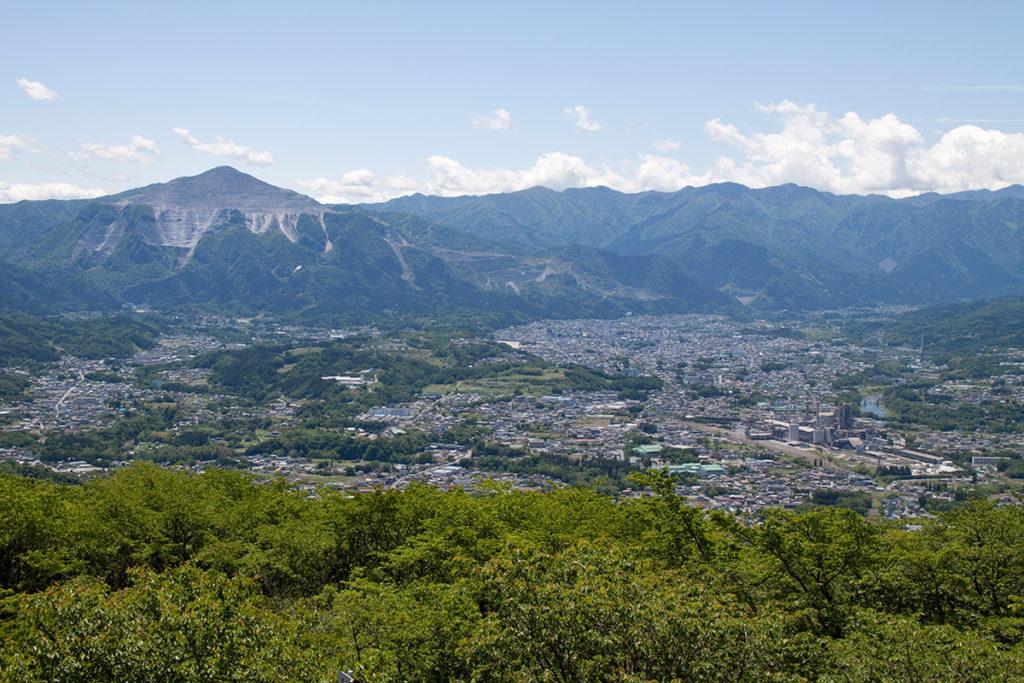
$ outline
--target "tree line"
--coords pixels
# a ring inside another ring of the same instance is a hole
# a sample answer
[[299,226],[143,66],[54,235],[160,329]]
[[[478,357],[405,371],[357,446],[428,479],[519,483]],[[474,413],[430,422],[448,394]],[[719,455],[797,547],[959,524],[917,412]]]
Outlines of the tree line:
[[483,496],[422,486],[355,495],[323,489],[310,496],[282,482],[257,483],[242,473],[213,470],[199,476],[139,464],[77,487],[0,475],[0,670],[11,681],[223,681],[334,680],[337,670],[351,670],[361,680],[397,681],[902,680],[966,681],[1019,680],[1024,674],[1024,616],[1019,605],[1024,578],[1024,510],[979,502],[921,521],[917,531],[868,522],[852,511],[825,506],[804,512],[772,511],[749,527],[730,516],[688,506],[663,474],[632,475],[651,495],[619,501],[579,487],[532,494],[489,483]]

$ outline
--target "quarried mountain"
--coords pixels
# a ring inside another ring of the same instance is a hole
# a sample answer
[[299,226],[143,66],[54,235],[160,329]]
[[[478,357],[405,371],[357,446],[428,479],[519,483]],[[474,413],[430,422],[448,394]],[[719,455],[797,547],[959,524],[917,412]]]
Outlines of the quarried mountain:
[[[77,291],[99,291],[105,296],[91,298],[100,304],[141,306],[168,310],[198,308],[255,314],[262,312],[369,319],[390,315],[480,313],[492,316],[532,317],[621,314],[627,311],[676,311],[717,310],[735,305],[725,296],[683,274],[675,263],[646,255],[625,258],[609,252],[594,259],[581,253],[535,253],[406,214],[376,214],[356,208],[329,208],[304,195],[275,187],[224,166],[201,174],[90,201],[45,203],[29,202],[0,207],[0,248],[10,261],[4,267],[26,285],[0,303],[14,308],[39,310],[42,301],[59,300],[41,284],[75,282]],[[66,301],[52,306],[66,309]]]
[[[298,238],[297,230],[300,217],[307,216],[319,219],[328,209],[309,197],[271,185],[224,165],[193,177],[181,178],[162,184],[152,185],[105,198],[99,201],[123,208],[140,205],[149,206],[152,212],[152,222],[142,234],[147,243],[193,250],[201,238],[210,231],[239,219],[253,233],[260,234],[277,230],[294,242]],[[104,229],[99,225],[82,237],[81,248],[106,249],[123,234],[124,222],[116,220]]]
[[739,306],[813,309],[885,303],[931,303],[1024,293],[1024,187],[901,200],[878,196],[839,196],[793,185],[756,189],[729,183],[664,193],[626,194],[601,187],[557,192],[542,188],[489,196],[445,198],[416,195],[373,206],[327,206],[299,193],[275,187],[226,166],[200,174],[93,200],[25,202],[0,207],[0,306],[37,311],[124,306],[339,316],[366,319],[392,315],[480,313],[517,317],[613,315],[628,312],[731,310]]

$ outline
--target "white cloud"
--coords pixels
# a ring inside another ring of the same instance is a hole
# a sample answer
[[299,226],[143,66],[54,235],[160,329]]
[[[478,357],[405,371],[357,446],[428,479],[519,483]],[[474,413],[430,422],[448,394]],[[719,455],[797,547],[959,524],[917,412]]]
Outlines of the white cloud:
[[[417,192],[441,196],[470,195],[515,191],[539,185],[558,190],[602,185],[626,192],[679,190],[683,187],[730,181],[756,187],[794,183],[836,193],[880,193],[901,197],[926,191],[951,192],[972,189],[997,189],[1013,183],[1024,183],[1024,135],[968,125],[955,127],[930,146],[915,127],[892,114],[867,119],[852,111],[837,118],[811,104],[805,105],[783,102],[756,106],[757,110],[781,122],[780,130],[773,132],[742,131],[735,125],[716,119],[706,122],[705,133],[714,140],[730,145],[739,153],[719,158],[709,169],[697,171],[675,159],[660,154],[642,154],[614,165],[591,165],[580,157],[558,152],[543,154],[529,168],[472,168],[444,155],[428,157],[417,177],[400,176],[378,177],[366,168],[348,172],[337,181],[324,178],[297,181],[300,188],[324,202],[374,202]],[[661,146],[671,152],[676,141],[668,140]]]
[[9,203],[24,200],[62,199],[76,199],[91,198],[108,194],[103,188],[82,188],[69,183],[59,182],[49,182],[37,184],[11,184],[0,181],[0,203]]
[[906,119],[909,121],[915,122],[938,123],[948,124],[957,123],[970,123],[974,124],[989,123],[1024,123],[1024,119],[1020,118],[959,118],[941,117],[932,119],[918,118]]
[[672,139],[666,139],[661,141],[656,141],[652,143],[652,147],[656,150],[663,153],[680,149],[680,142]]
[[757,106],[760,111],[779,114],[785,123],[781,133],[743,135],[734,125],[721,123],[717,118],[706,123],[705,131],[712,139],[730,144],[740,149],[747,159],[737,164],[731,160],[719,160],[719,168],[735,174],[730,180],[756,186],[775,185],[788,182],[814,186],[832,182],[840,175],[830,158],[832,151],[825,137],[832,129],[827,113],[819,111],[812,105],[804,107],[785,101],[777,105]]
[[480,115],[476,116],[471,119],[471,125],[475,128],[481,130],[490,130],[495,131],[511,129],[511,117],[508,111],[503,108],[499,108],[492,111],[490,115]]
[[673,192],[688,186],[702,186],[714,181],[710,172],[698,175],[693,172],[688,165],[666,157],[655,155],[645,155],[633,169],[628,183],[621,183],[615,188],[627,192],[638,192],[652,190],[667,192]]
[[575,124],[579,130],[595,132],[602,128],[600,122],[590,120],[591,112],[586,107],[579,105],[573,108],[564,108],[564,115],[575,118]]
[[686,165],[665,157],[650,155],[624,164],[624,169],[617,171],[606,166],[595,167],[587,164],[582,158],[558,152],[541,155],[531,167],[523,169],[477,169],[468,167],[452,158],[438,155],[428,158],[423,165],[424,178],[415,180],[403,175],[378,178],[365,168],[345,173],[339,181],[320,178],[296,181],[297,187],[320,201],[328,203],[347,203],[376,202],[417,192],[444,196],[475,195],[516,191],[538,186],[561,190],[572,187],[608,186],[622,191],[633,192],[649,189],[676,190],[687,185],[705,184],[710,181],[710,175],[694,176]]
[[814,106],[785,102],[757,107],[761,112],[775,116],[782,121],[782,131],[774,133],[741,133],[735,126],[716,119],[708,122],[704,128],[711,138],[732,145],[742,153],[740,158],[723,157],[716,162],[713,173],[716,180],[730,180],[756,187],[775,185],[790,182],[838,193],[882,193],[894,196],[904,196],[927,191],[950,192],[979,188],[997,189],[1013,183],[1024,183],[1024,134],[1003,132],[971,125],[961,125],[943,135],[939,141],[928,147],[917,128],[891,114],[866,120],[853,111],[837,119]]
[[296,180],[296,187],[301,191],[312,196],[322,203],[372,203],[382,201],[398,195],[387,192],[389,185],[386,181],[379,181],[370,170],[362,168],[345,173],[339,180],[333,180],[323,177]]
[[429,157],[424,164],[428,178],[425,187],[427,193],[449,196],[464,194],[481,194],[519,190],[539,185],[559,190],[569,187],[581,187],[607,184],[616,178],[605,169],[597,169],[589,166],[579,157],[556,152],[542,155],[531,168],[521,170],[499,169],[470,169],[455,160],[441,155]]
[[239,162],[257,166],[270,166],[276,163],[272,154],[268,151],[257,151],[250,147],[236,143],[232,140],[226,140],[219,136],[212,142],[202,142],[193,136],[188,129],[176,127],[172,130],[178,135],[182,142],[197,150],[211,154],[218,157],[234,159]]
[[0,160],[5,160],[11,158],[15,152],[25,151],[37,153],[43,150],[42,145],[33,139],[15,135],[10,135],[0,134]]
[[1006,133],[971,125],[962,125],[948,132],[933,147],[917,150],[908,161],[908,173],[917,180],[917,189],[929,189],[939,192],[950,192],[975,189],[996,189],[1010,184],[1024,183],[1024,133]]
[[113,144],[100,142],[84,143],[79,144],[77,149],[68,153],[69,158],[74,161],[83,161],[94,158],[133,163],[150,164],[160,152],[155,142],[136,135],[126,144]]
[[901,122],[894,114],[886,114],[880,118],[865,122],[855,112],[849,112],[839,121],[842,138],[835,146],[837,155],[846,160],[848,168],[836,186],[837,190],[852,192],[880,192],[909,189],[915,184],[915,179],[908,169],[909,160],[923,144],[923,137],[913,126]]
[[42,101],[53,101],[59,99],[60,95],[40,82],[32,81],[25,78],[19,78],[17,83],[28,96],[30,99]]

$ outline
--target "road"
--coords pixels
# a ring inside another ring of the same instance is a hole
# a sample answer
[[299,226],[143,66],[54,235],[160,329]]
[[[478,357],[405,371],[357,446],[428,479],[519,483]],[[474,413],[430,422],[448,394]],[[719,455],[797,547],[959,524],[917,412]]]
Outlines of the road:
[[55,405],[54,407],[55,417],[55,426],[59,421],[59,415],[61,406],[73,391],[78,388],[79,384],[84,381],[84,373],[79,369],[77,369],[77,381],[70,387],[64,393]]

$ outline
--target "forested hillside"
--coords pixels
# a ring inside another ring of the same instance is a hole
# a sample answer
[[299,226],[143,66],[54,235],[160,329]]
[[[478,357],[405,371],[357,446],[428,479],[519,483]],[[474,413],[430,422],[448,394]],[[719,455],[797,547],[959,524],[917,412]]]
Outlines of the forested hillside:
[[0,309],[0,368],[16,362],[37,361],[55,361],[62,355],[71,355],[91,359],[128,356],[141,349],[152,348],[160,331],[159,322],[154,318],[124,316],[107,318],[73,319],[39,318]]
[[946,355],[975,353],[994,348],[1024,346],[1024,297],[1005,297],[1000,298],[930,307],[901,316],[885,328],[885,340],[889,343],[917,346],[923,334],[928,352]]
[[616,316],[632,313],[739,312],[741,303],[754,311],[813,310],[885,304],[922,304],[1022,294],[1024,286],[1022,239],[1024,204],[1019,185],[990,193],[964,193],[897,200],[880,196],[837,195],[791,184],[755,189],[732,183],[628,194],[602,187],[553,190],[540,187],[503,194],[457,197],[409,196],[370,206],[328,206],[226,166],[94,200],[24,202],[0,206],[0,286],[0,306],[33,313],[140,308],[183,313],[194,310],[249,316],[270,313],[303,321],[378,321],[396,316],[483,317],[503,325],[522,319]]
[[1024,582],[1024,511],[979,504],[924,521],[918,531],[873,524],[850,512],[828,507],[801,514],[776,511],[754,526],[684,505],[665,478],[647,475],[653,496],[624,503],[573,487],[546,494],[514,492],[493,484],[485,497],[425,487],[351,495],[324,490],[310,498],[281,483],[255,485],[246,475],[215,470],[195,476],[139,465],[79,487],[0,477],[0,562],[2,669],[11,681],[333,681],[338,670],[353,670],[360,680],[693,681],[966,681],[1019,680],[1024,674],[1024,623],[1019,596]]
[[543,187],[501,194],[457,197],[408,196],[366,207],[371,210],[407,213],[493,241],[529,251],[576,244],[622,255],[657,254],[676,261],[688,276],[761,308],[809,309],[885,303],[929,303],[1021,293],[1021,187],[1013,186],[994,192],[930,195],[900,200],[880,196],[837,195],[791,184],[754,189],[731,182],[666,192],[621,193],[607,188],[571,188],[559,193]]

